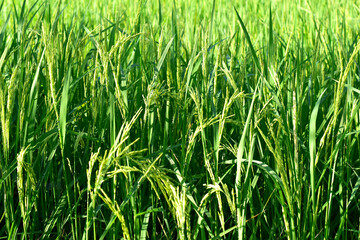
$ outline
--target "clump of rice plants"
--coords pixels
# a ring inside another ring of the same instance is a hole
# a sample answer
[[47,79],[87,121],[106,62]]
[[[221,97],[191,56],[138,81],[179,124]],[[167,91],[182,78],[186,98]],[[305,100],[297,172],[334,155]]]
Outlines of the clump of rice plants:
[[174,1],[87,1],[3,0],[0,4],[0,176],[0,239],[350,239],[358,239],[360,235],[360,192],[360,101],[360,9],[356,1],[241,1],[235,2],[219,0],[203,1],[178,0]]

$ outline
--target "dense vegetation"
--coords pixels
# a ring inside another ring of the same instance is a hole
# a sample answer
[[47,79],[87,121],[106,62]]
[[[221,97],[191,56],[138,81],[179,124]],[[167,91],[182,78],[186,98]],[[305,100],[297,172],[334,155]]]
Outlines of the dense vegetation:
[[276,239],[359,239],[360,234],[360,157],[360,100],[360,9],[356,0],[238,1],[215,0],[113,1],[107,0],[89,1],[3,0],[0,7],[0,239]]

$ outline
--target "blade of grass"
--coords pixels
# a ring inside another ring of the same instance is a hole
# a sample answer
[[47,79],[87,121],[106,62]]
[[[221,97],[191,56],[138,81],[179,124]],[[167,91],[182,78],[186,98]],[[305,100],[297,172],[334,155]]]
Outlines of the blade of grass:
[[315,238],[315,234],[317,217],[316,208],[317,210],[316,202],[317,204],[316,197],[315,181],[316,177],[316,170],[315,172],[316,164],[315,160],[316,158],[316,121],[318,112],[322,99],[322,97],[326,91],[326,88],[320,95],[318,101],[317,101],[313,110],[310,119],[309,136],[309,140],[310,162],[310,176],[311,190],[312,212],[312,218],[313,223],[311,229],[311,234],[312,238]]

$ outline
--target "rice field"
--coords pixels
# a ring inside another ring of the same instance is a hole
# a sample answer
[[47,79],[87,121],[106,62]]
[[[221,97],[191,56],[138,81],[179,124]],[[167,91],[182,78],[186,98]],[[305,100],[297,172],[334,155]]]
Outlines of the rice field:
[[202,239],[360,239],[360,97],[360,8],[357,0],[276,0],[272,1],[180,0],[97,0],[91,1],[1,0],[0,8],[0,239]]

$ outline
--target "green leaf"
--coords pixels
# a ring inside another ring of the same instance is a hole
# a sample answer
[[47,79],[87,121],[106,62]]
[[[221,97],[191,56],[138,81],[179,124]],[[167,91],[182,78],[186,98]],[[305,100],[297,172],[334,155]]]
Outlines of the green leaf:
[[60,109],[59,120],[59,126],[60,142],[61,148],[64,149],[65,145],[66,129],[66,125],[67,107],[69,99],[69,90],[71,75],[71,67],[69,67],[67,75],[65,78],[64,83],[63,89],[61,97]]

